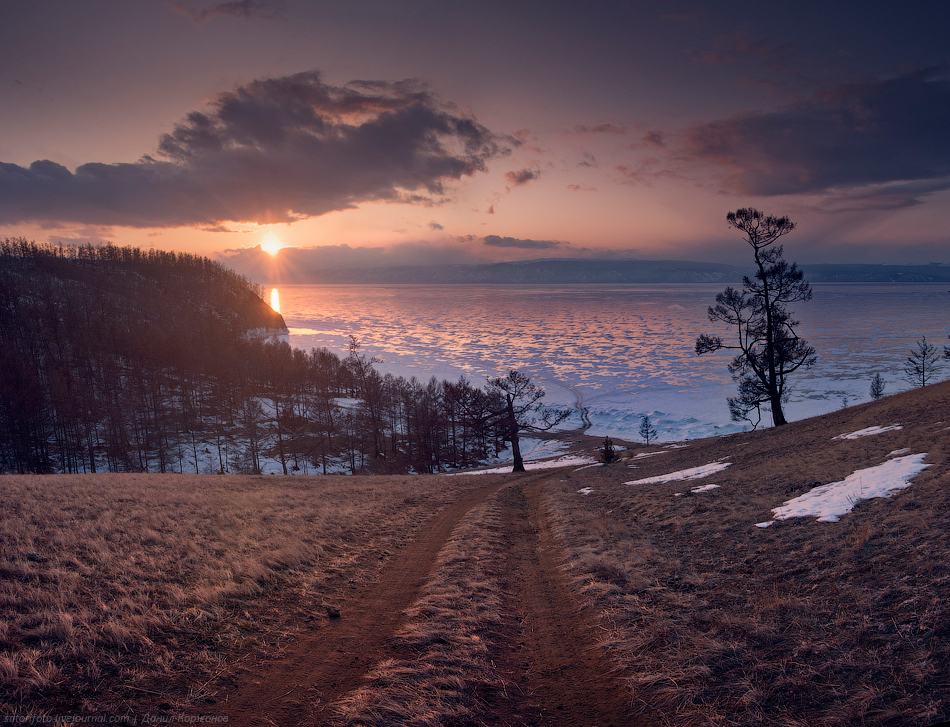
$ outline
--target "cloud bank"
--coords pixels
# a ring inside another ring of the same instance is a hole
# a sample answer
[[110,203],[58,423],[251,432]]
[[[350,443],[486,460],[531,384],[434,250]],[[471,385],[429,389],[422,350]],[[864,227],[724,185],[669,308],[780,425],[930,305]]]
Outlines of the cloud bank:
[[189,18],[199,25],[204,23],[218,16],[234,16],[248,19],[257,18],[272,19],[280,16],[280,4],[274,0],[237,0],[232,2],[219,3],[200,11],[193,10],[178,2],[173,2],[171,6],[173,10]]
[[[890,208],[915,204],[917,196],[950,187],[950,146],[947,142],[947,131],[950,127],[950,82],[933,68],[894,78],[842,85],[815,95],[809,100],[767,113],[748,113],[696,125],[683,131],[678,155],[689,160],[714,164],[725,172],[724,183],[729,190],[752,195],[822,194],[834,191],[830,204],[842,206],[879,203]],[[865,188],[881,186],[879,191],[870,192]]]
[[378,201],[438,205],[446,183],[486,170],[488,160],[508,153],[504,139],[450,105],[443,102],[417,82],[356,81],[339,88],[324,83],[317,71],[257,81],[218,95],[207,110],[192,112],[159,141],[156,157],[146,156],[134,163],[81,165],[74,171],[46,159],[26,167],[0,162],[0,224],[51,220],[132,227],[214,226],[222,222],[290,222],[352,207],[362,202]]
[[490,247],[505,248],[532,249],[550,249],[559,247],[562,243],[558,241],[523,239],[509,237],[502,237],[495,235],[488,235],[483,238],[483,244]]

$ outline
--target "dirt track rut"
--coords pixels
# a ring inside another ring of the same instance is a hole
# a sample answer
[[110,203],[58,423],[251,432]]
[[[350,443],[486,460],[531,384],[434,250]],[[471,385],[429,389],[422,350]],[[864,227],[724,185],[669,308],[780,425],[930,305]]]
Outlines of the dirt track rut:
[[557,550],[544,514],[542,494],[546,481],[561,478],[535,474],[514,478],[508,485],[494,485],[469,493],[435,517],[384,569],[378,582],[368,584],[343,605],[343,617],[299,638],[265,673],[250,673],[241,678],[236,688],[219,701],[217,713],[228,717],[228,725],[329,725],[334,715],[333,702],[363,684],[364,676],[379,662],[390,657],[389,644],[403,622],[403,612],[418,596],[439,554],[455,527],[468,512],[495,495],[500,501],[506,534],[506,608],[517,615],[522,627],[497,656],[525,702],[513,710],[483,716],[484,723],[600,727],[634,727],[640,723],[630,717],[630,699],[606,654],[597,645],[589,617],[579,609],[557,564]]
[[502,493],[507,505],[508,529],[512,534],[509,559],[513,600],[510,607],[518,610],[522,626],[524,674],[524,687],[538,710],[537,724],[553,727],[638,727],[641,723],[631,716],[631,700],[608,656],[597,643],[590,615],[584,613],[570,591],[566,577],[558,567],[558,550],[544,512],[542,493],[547,480],[526,481]]

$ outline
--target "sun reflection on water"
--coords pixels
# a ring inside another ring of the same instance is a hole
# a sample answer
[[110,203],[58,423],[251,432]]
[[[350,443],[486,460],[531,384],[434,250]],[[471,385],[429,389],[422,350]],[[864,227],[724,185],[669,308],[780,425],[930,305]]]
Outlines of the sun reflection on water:
[[279,293],[277,288],[273,288],[271,292],[270,299],[270,305],[275,312],[280,313],[280,304]]

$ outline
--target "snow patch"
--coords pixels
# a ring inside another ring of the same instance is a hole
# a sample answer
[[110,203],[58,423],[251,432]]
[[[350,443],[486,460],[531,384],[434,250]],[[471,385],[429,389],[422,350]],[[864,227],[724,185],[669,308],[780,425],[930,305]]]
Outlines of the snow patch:
[[338,397],[333,399],[332,400],[332,404],[342,409],[349,410],[358,410],[363,403],[362,399],[347,397]]
[[585,495],[591,494],[593,491],[593,489],[589,487],[586,487],[579,490],[578,489],[578,493]]
[[689,480],[702,478],[720,472],[732,464],[728,462],[716,462],[705,465],[682,470],[664,475],[650,477],[624,483],[628,485],[647,484],[652,484],[683,480]]
[[709,491],[715,489],[722,487],[716,484],[709,484],[702,486],[698,487],[691,490],[692,493],[700,493]]
[[896,424],[888,426],[873,426],[847,434],[841,434],[832,439],[839,440],[852,440],[867,436],[870,436],[890,431],[901,430],[903,425]]
[[883,498],[889,497],[892,492],[908,487],[912,478],[931,465],[922,463],[927,453],[896,457],[877,466],[858,470],[841,481],[819,486],[773,510],[773,521],[793,518],[815,516],[819,522],[838,522],[840,516],[850,513],[856,504],[864,500],[878,497]]
[[640,459],[668,453],[668,450],[662,450],[660,451],[655,451],[651,452],[639,453],[635,455],[634,459]]
[[[592,464],[598,464],[587,457],[573,456],[565,456],[557,459],[532,462],[527,462],[524,464],[526,471],[537,470],[550,469],[562,467]],[[499,474],[510,473],[513,465],[509,464],[504,466],[482,470],[448,473],[452,475],[472,475]]]

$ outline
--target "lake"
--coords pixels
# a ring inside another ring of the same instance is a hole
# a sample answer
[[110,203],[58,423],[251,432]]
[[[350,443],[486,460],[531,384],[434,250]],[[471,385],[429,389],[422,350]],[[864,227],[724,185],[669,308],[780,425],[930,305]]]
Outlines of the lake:
[[[478,384],[513,367],[528,373],[546,389],[549,403],[587,407],[592,425],[588,434],[636,440],[641,417],[648,414],[665,442],[738,431],[748,427],[730,421],[725,399],[735,393],[727,367],[729,352],[696,357],[693,346],[698,333],[720,334],[728,341],[731,329],[708,322],[706,311],[724,285],[686,285],[444,286],[287,285],[279,287],[280,306],[295,348],[325,347],[345,356],[350,334],[361,340],[365,352],[383,359],[378,369],[408,376],[456,379],[462,374]],[[869,400],[870,378],[879,371],[892,394],[910,387],[902,378],[902,366],[911,349],[922,336],[942,348],[950,331],[950,295],[945,284],[816,284],[812,301],[795,305],[800,334],[818,350],[818,366],[792,375],[793,393],[785,414],[792,421]]]

